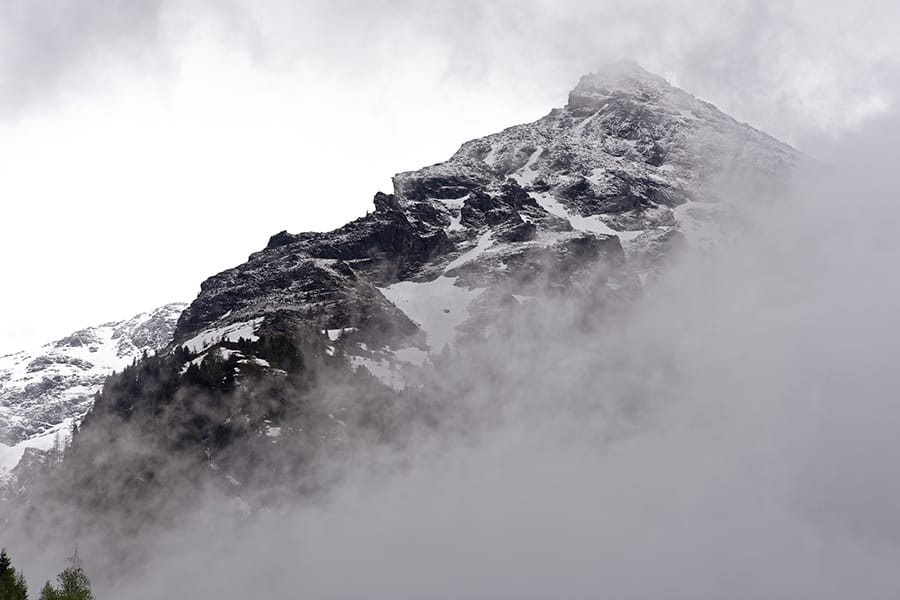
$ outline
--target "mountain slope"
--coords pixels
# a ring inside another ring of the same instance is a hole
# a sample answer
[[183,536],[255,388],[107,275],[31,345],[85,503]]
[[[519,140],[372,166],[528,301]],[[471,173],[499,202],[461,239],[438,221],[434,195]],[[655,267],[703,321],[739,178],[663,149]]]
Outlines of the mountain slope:
[[0,356],[0,476],[15,467],[26,448],[48,449],[58,434],[67,435],[72,422],[80,420],[92,406],[95,394],[101,389],[104,381],[114,371],[120,371],[147,352],[153,352],[169,343],[178,317],[186,304],[173,303],[125,320],[83,329],[36,349]]
[[[324,457],[342,454],[360,440],[398,443],[416,423],[432,428],[441,423],[459,390],[443,384],[440,370],[452,360],[466,360],[476,341],[503,334],[511,315],[526,314],[533,299],[578,299],[578,323],[627,307],[678,251],[705,251],[727,234],[729,215],[737,214],[743,201],[763,201],[787,187],[792,170],[805,160],[799,153],[631,64],[621,63],[581,79],[567,105],[534,122],[465,143],[449,161],[395,176],[393,194],[376,193],[373,212],[333,231],[275,235],[245,263],[204,280],[198,297],[180,315],[167,351],[140,361],[108,380],[55,477],[41,492],[95,511],[138,511],[142,516],[172,505],[174,491],[181,502],[208,484],[247,498],[277,484],[302,493],[325,486],[331,474],[316,471]],[[473,368],[501,367],[505,357],[494,353]]]
[[[584,259],[589,264],[601,259],[628,266],[615,274],[613,286],[625,285],[636,275],[644,279],[671,246],[686,243],[705,249],[722,235],[730,214],[739,204],[738,191],[759,201],[785,189],[791,172],[804,158],[792,148],[733,119],[631,63],[617,63],[598,73],[583,77],[570,94],[568,104],[537,121],[465,143],[449,161],[394,177],[394,194],[375,196],[375,212],[330,233],[278,234],[245,264],[210,278],[179,321],[175,336],[179,343],[208,330],[284,312],[318,322],[323,330],[353,330],[356,337],[439,353],[469,318],[468,309],[479,299],[529,295],[529,283],[543,271],[558,275]],[[415,340],[399,308],[421,330]]]

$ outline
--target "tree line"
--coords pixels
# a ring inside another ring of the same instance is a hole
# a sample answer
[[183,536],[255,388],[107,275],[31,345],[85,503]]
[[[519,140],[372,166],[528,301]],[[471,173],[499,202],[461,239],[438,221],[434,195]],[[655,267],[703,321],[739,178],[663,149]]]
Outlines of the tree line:
[[[76,549],[73,556],[69,558],[69,564],[57,577],[56,584],[47,581],[40,593],[39,600],[94,600],[89,579],[84,571]],[[10,557],[5,548],[0,550],[0,600],[28,600],[29,596],[26,582],[23,572],[14,568]]]

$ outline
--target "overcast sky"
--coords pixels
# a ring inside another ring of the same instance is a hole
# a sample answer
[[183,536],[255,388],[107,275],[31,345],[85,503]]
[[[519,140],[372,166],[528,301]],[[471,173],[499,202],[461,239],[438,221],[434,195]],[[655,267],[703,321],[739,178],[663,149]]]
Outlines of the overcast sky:
[[191,301],[204,278],[243,261],[276,231],[328,230],[366,212],[376,191],[390,189],[390,175],[446,159],[463,141],[539,117],[562,103],[579,76],[614,58],[629,57],[737,117],[826,160],[893,117],[900,89],[900,47],[895,30],[900,14],[897,2],[745,1],[562,1],[262,0],[184,1],[164,0],[0,0],[0,278],[0,354],[57,338],[74,329],[129,315],[171,301]]

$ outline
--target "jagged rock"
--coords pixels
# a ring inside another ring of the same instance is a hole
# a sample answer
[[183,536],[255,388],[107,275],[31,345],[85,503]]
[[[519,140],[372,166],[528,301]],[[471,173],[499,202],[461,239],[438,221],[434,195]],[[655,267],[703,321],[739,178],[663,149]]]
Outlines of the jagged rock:
[[385,194],[382,192],[377,192],[374,198],[374,203],[377,211],[398,211],[402,210],[400,204],[392,194]]

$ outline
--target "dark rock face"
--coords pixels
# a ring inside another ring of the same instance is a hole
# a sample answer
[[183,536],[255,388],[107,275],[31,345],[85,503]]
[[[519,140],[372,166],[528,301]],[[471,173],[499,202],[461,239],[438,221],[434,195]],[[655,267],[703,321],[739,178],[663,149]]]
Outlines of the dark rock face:
[[[221,326],[284,312],[294,314],[324,329],[367,326],[376,323],[405,323],[398,331],[409,331],[409,319],[378,291],[401,281],[432,280],[446,265],[467,252],[479,236],[490,236],[498,253],[515,254],[518,244],[533,243],[551,248],[559,245],[553,235],[574,229],[568,221],[545,210],[515,179],[503,179],[489,185],[476,188],[455,203],[420,195],[433,184],[419,185],[416,175],[404,177],[400,188],[414,190],[414,199],[378,193],[374,199],[375,211],[332,232],[293,235],[282,232],[273,236],[265,249],[252,255],[245,264],[207,279],[201,286],[201,295],[181,314],[174,338],[178,344],[208,327]],[[597,238],[586,232],[580,236],[592,238],[616,261],[623,253],[616,237]],[[597,253],[573,253],[580,261],[591,262],[607,258]]]
[[388,283],[412,276],[430,260],[456,248],[444,229],[447,217],[430,204],[414,205],[408,213],[394,208],[392,197],[381,195],[376,198],[376,211],[330,233],[293,236],[284,233],[274,236],[266,249],[251,256],[247,263],[206,280],[201,286],[201,295],[181,316],[174,336],[177,342],[228,314],[231,321],[284,311],[296,313],[327,328],[348,326],[349,322],[368,321],[381,313],[387,320],[404,321],[404,317],[378,293],[375,284]]
[[626,173],[614,173],[600,181],[592,182],[583,177],[578,177],[568,183],[557,188],[556,192],[560,200],[583,216],[598,215],[617,215],[631,211],[640,211],[660,206],[673,208],[688,200],[676,190],[671,190],[650,179],[633,177]]
[[394,177],[394,187],[396,196],[412,201],[422,201],[430,199],[446,200],[459,198],[489,183],[490,179],[484,172],[484,166],[473,161],[456,172],[446,172],[437,165],[423,169],[417,172],[415,176],[408,177],[403,174]]

